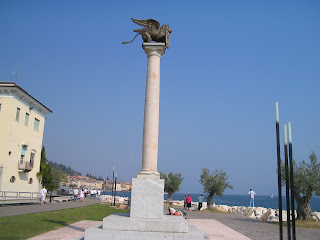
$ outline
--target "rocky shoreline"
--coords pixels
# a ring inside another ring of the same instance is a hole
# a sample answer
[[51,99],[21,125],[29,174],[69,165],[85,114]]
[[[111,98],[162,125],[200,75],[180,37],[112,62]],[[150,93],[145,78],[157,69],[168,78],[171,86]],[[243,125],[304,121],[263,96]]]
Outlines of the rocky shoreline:
[[[245,216],[249,218],[256,219],[263,221],[272,222],[279,222],[279,209],[275,209],[259,207],[232,206],[222,205],[214,205],[214,209],[224,212],[237,213]],[[116,204],[124,205],[128,205],[128,197],[122,197],[116,196]],[[101,195],[101,202],[106,203],[110,203],[114,200],[111,195]],[[320,212],[312,212],[312,219],[316,221],[320,221]],[[183,207],[184,203],[183,201],[171,201],[172,204],[179,207]],[[191,210],[198,211],[198,202],[192,202],[191,206]],[[287,211],[283,210],[282,213],[283,221],[287,222]],[[203,202],[201,211],[207,209],[207,203]],[[295,216],[297,217],[296,211]]]
[[[224,212],[237,213],[245,216],[249,218],[256,219],[269,222],[279,222],[279,209],[275,209],[259,207],[252,207],[238,206],[216,205],[214,203],[214,208],[220,211]],[[313,212],[312,215],[312,219],[316,221],[320,221],[320,212]],[[191,207],[192,205],[191,210],[195,210],[198,211],[198,202],[192,202]],[[182,201],[172,201],[172,204],[183,207],[184,202]],[[282,215],[283,221],[287,221],[287,211],[283,210]],[[207,203],[203,201],[202,209],[200,210],[204,210],[207,209]],[[295,211],[295,215],[297,218],[297,215]]]

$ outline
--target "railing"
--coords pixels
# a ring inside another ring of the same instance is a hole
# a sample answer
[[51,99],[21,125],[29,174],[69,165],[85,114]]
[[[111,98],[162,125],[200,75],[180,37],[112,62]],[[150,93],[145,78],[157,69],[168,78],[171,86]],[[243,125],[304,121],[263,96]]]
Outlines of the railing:
[[20,160],[18,163],[18,168],[19,170],[30,171],[33,169],[34,164],[33,162]]
[[19,199],[37,198],[39,198],[40,193],[36,192],[24,192],[6,191],[0,191],[0,199],[14,199],[12,198]]

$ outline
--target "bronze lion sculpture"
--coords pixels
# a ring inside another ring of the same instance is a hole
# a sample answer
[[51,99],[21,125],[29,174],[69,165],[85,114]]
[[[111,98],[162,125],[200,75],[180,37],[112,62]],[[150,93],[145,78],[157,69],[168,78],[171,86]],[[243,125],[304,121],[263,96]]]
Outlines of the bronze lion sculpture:
[[122,42],[122,44],[130,43],[133,42],[138,35],[141,34],[142,38],[145,43],[149,43],[152,41],[157,42],[161,42],[165,43],[165,47],[169,49],[169,35],[172,31],[167,23],[161,26],[159,22],[153,19],[141,20],[139,20],[131,18],[133,22],[139,25],[144,27],[144,28],[132,30],[135,32],[137,32],[137,34],[131,41],[127,42]]

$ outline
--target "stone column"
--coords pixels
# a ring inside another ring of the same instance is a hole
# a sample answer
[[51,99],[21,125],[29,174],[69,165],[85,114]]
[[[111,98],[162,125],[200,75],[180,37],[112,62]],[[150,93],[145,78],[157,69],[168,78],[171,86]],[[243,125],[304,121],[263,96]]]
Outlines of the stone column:
[[146,83],[145,102],[144,117],[143,140],[142,165],[142,170],[137,174],[137,178],[150,178],[159,179],[160,175],[157,170],[158,146],[159,124],[159,108],[160,86],[160,61],[161,57],[165,52],[165,43],[144,43],[143,47],[148,58],[147,73]]
[[141,218],[146,219],[163,219],[164,181],[164,180],[160,179],[160,175],[157,169],[158,147],[159,119],[159,106],[160,84],[160,58],[165,52],[165,43],[144,43],[143,47],[148,58],[145,100],[144,122],[143,139],[142,166],[142,170],[137,174],[137,178],[132,178],[131,204],[130,217],[133,219]]

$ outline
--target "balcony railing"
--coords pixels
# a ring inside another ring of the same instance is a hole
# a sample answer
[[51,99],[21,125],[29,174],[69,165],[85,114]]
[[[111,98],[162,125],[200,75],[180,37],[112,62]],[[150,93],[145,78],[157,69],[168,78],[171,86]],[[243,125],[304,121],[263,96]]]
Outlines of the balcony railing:
[[20,160],[18,163],[18,169],[21,170],[28,172],[32,170],[34,166],[34,163],[33,162]]

